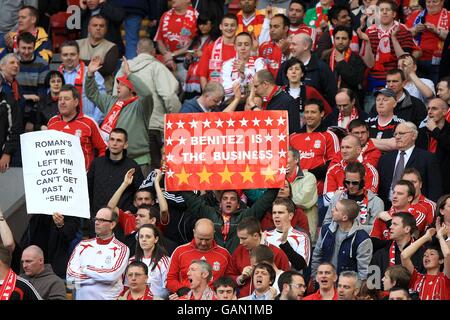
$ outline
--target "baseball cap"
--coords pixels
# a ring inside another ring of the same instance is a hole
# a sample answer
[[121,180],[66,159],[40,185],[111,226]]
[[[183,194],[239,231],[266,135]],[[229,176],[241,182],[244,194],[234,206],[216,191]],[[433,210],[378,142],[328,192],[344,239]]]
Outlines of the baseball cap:
[[382,89],[375,91],[374,94],[375,98],[378,94],[382,94],[387,97],[391,97],[396,98],[396,94],[395,93],[392,89],[386,88],[382,88]]
[[132,91],[134,92],[135,90],[133,85],[129,80],[126,75],[123,75],[123,76],[116,78],[117,82],[120,82],[127,87]]

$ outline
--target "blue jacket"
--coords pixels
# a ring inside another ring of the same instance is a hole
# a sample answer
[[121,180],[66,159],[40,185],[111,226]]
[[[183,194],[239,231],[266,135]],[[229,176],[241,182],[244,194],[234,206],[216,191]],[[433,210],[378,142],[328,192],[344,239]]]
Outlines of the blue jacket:
[[197,101],[198,97],[194,97],[194,98],[187,100],[184,102],[180,110],[180,113],[203,113],[204,111]]
[[332,257],[335,250],[339,250],[338,259],[336,269],[338,274],[339,274],[345,271],[353,271],[357,272],[360,279],[363,280],[367,278],[368,269],[372,256],[373,250],[373,246],[369,236],[355,219],[352,227],[343,241],[339,248],[335,248],[335,237],[339,226],[335,221],[330,224],[324,224],[321,229],[321,232],[314,251],[312,265],[313,274],[316,274],[318,266],[323,262],[331,262]]

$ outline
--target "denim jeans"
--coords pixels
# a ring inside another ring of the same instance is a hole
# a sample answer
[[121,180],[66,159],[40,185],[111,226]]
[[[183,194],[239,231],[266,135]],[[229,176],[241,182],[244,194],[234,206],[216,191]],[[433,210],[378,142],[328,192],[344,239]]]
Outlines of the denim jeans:
[[131,15],[127,15],[124,21],[125,37],[125,55],[127,59],[131,59],[137,56],[136,52],[137,46],[139,39],[139,33],[143,17],[139,15],[135,15],[129,14]]

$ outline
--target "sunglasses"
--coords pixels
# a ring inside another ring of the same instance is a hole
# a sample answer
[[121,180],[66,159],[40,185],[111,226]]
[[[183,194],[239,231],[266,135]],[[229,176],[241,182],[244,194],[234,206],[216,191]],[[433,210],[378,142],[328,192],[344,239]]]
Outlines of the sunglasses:
[[360,181],[354,181],[348,180],[344,180],[344,184],[348,185],[350,184],[354,186],[356,186],[360,184]]

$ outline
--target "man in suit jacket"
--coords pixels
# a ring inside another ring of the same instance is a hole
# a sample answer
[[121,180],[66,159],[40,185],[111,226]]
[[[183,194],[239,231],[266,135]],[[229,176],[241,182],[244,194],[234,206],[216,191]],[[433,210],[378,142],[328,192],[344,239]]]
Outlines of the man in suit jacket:
[[[411,122],[404,122],[397,126],[394,134],[397,150],[386,153],[380,159],[377,169],[380,174],[379,195],[383,200],[387,209],[391,206],[392,186],[399,180],[405,168],[413,167],[419,171],[423,178],[423,192],[426,197],[434,201],[441,196],[442,191],[442,187],[440,170],[434,155],[429,152],[414,146],[418,135],[417,127]],[[403,156],[403,169],[401,166]],[[400,164],[400,168],[396,168]]]

